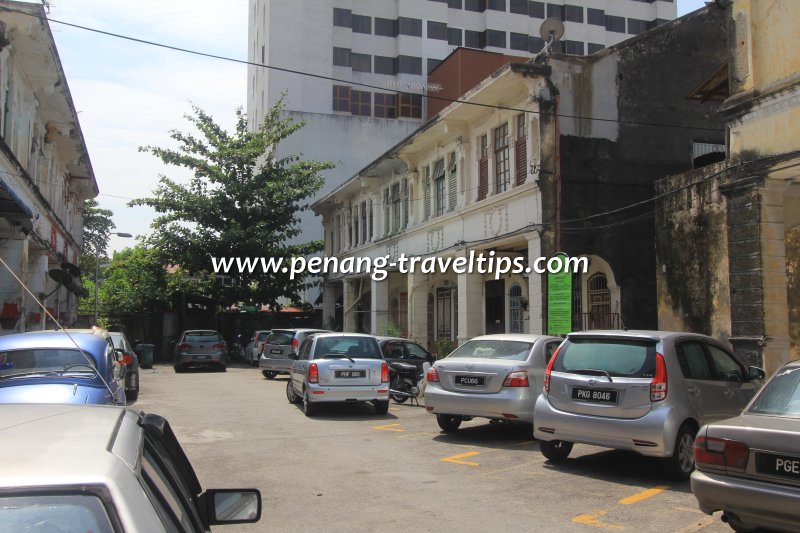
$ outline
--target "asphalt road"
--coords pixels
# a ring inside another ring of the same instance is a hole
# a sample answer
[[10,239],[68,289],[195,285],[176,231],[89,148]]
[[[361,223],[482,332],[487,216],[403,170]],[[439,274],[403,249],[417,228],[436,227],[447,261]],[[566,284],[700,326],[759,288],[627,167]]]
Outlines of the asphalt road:
[[325,405],[318,416],[306,419],[299,407],[286,402],[286,377],[266,381],[255,367],[230,367],[226,373],[200,371],[175,374],[170,366],[157,365],[153,370],[141,370],[141,394],[133,407],[165,416],[171,423],[205,487],[255,487],[261,489],[264,507],[261,521],[254,525],[217,527],[222,532],[289,531],[558,531],[633,530],[641,532],[730,532],[717,515],[710,517],[700,512],[687,482],[677,484],[663,476],[659,462],[632,454],[587,446],[576,446],[565,465],[552,465],[540,454],[528,428],[477,420],[465,423],[455,436],[441,433],[434,417],[418,406],[393,404],[386,416],[375,416],[371,405]]

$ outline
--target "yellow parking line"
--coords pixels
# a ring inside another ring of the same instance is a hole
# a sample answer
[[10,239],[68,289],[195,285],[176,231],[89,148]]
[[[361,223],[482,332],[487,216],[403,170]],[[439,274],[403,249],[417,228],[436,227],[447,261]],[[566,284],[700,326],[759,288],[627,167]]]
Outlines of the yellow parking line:
[[598,518],[607,514],[607,511],[601,510],[596,510],[591,514],[583,514],[573,518],[571,522],[604,529],[624,529],[624,526],[601,522]]
[[480,452],[472,452],[468,452],[461,454],[455,455],[441,459],[441,461],[470,466],[479,466],[480,463],[460,460],[468,457],[472,457],[480,454]]
[[417,432],[413,433],[410,433],[404,436],[401,436],[397,438],[404,439],[416,439],[421,438],[427,436],[435,436],[441,434],[437,432]]
[[398,423],[394,423],[396,424],[389,424],[380,426],[376,426],[372,427],[372,429],[388,431],[397,432],[403,432],[406,430],[397,428],[397,426],[401,425]]
[[622,499],[617,502],[620,504],[627,505],[631,505],[652,497],[670,488],[669,486],[662,485],[664,486],[657,486],[653,488],[645,490],[631,496]]

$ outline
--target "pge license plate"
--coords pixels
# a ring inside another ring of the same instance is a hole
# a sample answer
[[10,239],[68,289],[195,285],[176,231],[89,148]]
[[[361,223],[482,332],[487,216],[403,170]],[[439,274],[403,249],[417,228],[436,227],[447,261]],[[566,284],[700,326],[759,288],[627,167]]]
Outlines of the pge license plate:
[[617,391],[611,390],[599,390],[576,387],[572,389],[572,399],[575,400],[600,403],[617,403]]
[[800,480],[800,457],[789,456],[766,453],[756,453],[756,471],[761,474],[776,476]]
[[468,386],[484,386],[485,382],[485,377],[481,376],[474,376],[456,375],[455,378],[455,384],[459,385]]
[[366,370],[335,370],[334,373],[335,378],[366,378]]

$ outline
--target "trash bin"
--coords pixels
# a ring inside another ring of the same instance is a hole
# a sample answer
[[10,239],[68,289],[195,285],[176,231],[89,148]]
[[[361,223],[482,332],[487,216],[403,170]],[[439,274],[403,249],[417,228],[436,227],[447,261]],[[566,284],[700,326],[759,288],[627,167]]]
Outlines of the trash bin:
[[135,350],[139,356],[139,367],[147,369],[152,368],[154,359],[154,352],[155,344],[139,344],[135,346]]

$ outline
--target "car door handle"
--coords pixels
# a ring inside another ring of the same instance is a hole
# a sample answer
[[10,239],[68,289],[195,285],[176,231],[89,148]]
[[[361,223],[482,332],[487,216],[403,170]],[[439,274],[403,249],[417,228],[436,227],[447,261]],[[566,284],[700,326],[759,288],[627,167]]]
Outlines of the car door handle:
[[699,387],[692,386],[687,388],[687,392],[690,394],[694,395],[698,395],[700,394],[700,390]]

